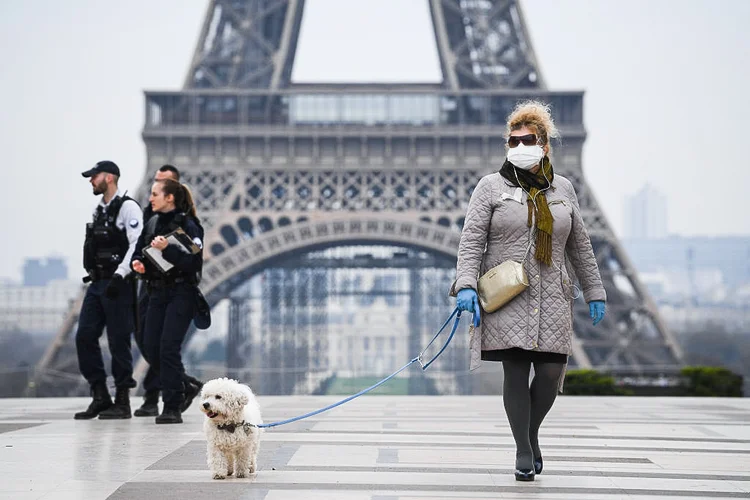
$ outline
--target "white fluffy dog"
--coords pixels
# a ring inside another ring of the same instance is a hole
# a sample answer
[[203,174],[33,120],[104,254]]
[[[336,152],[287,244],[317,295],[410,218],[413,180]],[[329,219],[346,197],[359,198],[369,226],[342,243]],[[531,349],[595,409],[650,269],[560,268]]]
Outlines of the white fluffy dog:
[[202,388],[200,409],[207,417],[203,426],[207,441],[207,460],[214,479],[223,479],[233,474],[239,479],[255,472],[261,429],[256,426],[262,423],[260,409],[254,394],[249,387],[227,377],[207,381]]

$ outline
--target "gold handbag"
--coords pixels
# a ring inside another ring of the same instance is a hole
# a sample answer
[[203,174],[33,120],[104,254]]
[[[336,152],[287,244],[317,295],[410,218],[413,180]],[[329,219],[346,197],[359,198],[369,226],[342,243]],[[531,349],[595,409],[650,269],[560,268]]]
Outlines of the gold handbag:
[[508,260],[488,270],[478,281],[477,288],[479,301],[482,307],[485,312],[491,313],[499,309],[529,286],[529,282],[522,263],[511,260]]

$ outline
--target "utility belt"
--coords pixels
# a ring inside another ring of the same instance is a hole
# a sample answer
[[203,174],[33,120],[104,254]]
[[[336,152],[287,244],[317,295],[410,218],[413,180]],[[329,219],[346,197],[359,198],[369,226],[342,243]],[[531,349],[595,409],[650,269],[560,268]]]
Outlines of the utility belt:
[[168,288],[177,284],[183,283],[189,285],[197,285],[196,279],[182,276],[175,277],[152,279],[146,279],[146,285],[148,290]]
[[114,276],[116,268],[110,271],[96,270],[89,270],[87,276],[82,277],[82,282],[85,283],[94,282],[102,280],[109,280]]

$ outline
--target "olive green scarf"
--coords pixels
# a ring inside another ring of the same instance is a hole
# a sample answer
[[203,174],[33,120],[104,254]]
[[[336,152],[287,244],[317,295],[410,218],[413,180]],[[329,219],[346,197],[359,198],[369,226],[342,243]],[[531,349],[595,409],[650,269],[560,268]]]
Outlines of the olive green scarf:
[[[553,168],[547,156],[542,159],[542,167],[536,174],[516,167],[506,160],[499,173],[514,186],[523,188],[529,195],[528,204],[528,215],[527,224],[530,228],[532,224],[532,213],[536,220],[536,243],[535,258],[539,261],[548,265],[552,264],[552,242],[553,218],[547,202],[544,190],[551,186],[554,175]],[[532,199],[536,200],[536,204],[532,203]]]

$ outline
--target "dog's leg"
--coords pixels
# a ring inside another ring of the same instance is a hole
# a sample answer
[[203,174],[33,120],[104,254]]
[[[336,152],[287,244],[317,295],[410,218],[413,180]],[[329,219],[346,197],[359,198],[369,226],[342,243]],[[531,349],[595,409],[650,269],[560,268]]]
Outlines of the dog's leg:
[[259,451],[260,443],[260,434],[256,429],[251,436],[251,444],[249,452],[249,473],[254,474],[257,469],[257,456]]
[[209,442],[207,454],[207,459],[209,468],[213,475],[213,479],[225,479],[228,471],[228,465],[224,453]]
[[236,450],[235,454],[236,460],[237,477],[239,478],[247,476],[249,471],[249,466],[248,461],[250,449],[246,446],[242,446]]
[[227,475],[230,476],[233,474],[236,469],[235,465],[234,454],[232,451],[229,450],[224,452],[224,457],[226,461],[227,465]]

